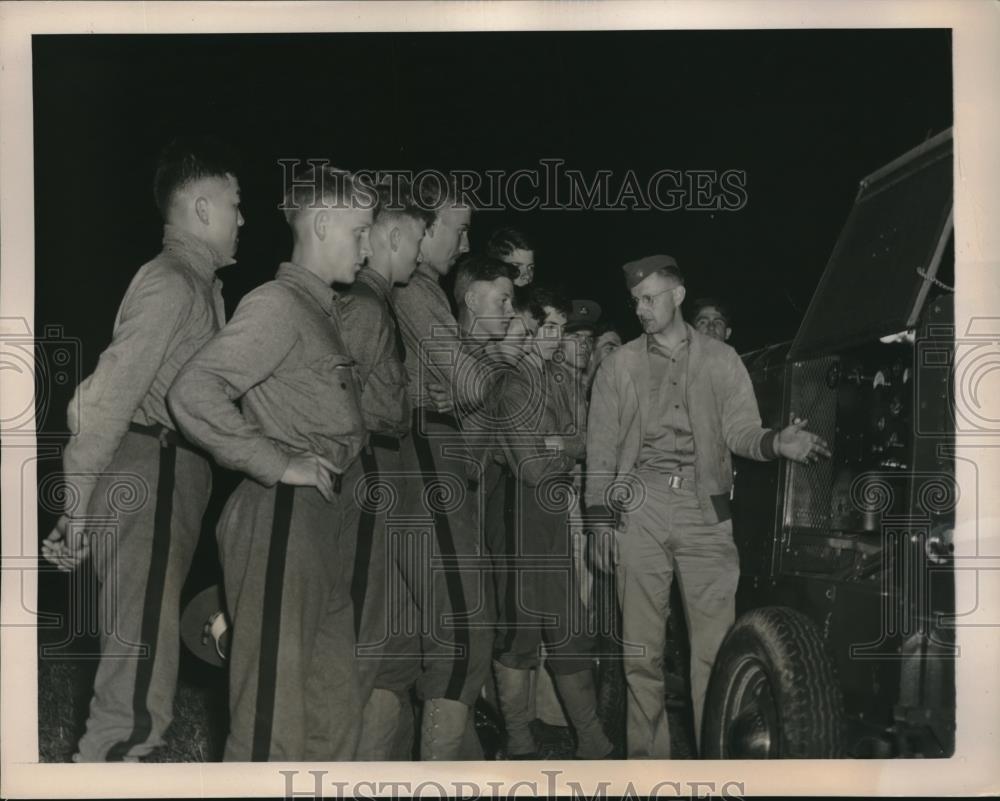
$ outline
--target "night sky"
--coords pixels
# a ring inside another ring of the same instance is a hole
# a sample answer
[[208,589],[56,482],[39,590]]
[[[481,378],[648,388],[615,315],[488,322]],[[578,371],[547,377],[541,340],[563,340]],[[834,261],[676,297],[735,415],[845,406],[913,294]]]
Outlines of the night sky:
[[[89,374],[110,338],[115,311],[134,271],[158,252],[161,226],[150,191],[155,155],[168,139],[182,133],[218,133],[241,154],[245,224],[236,265],[221,272],[230,309],[246,291],[267,280],[290,251],[290,237],[278,209],[282,180],[279,158],[327,158],[346,169],[539,169],[539,159],[557,158],[586,175],[606,168],[620,180],[630,168],[642,179],[662,169],[745,170],[747,205],[739,211],[482,211],[473,218],[472,249],[481,248],[494,226],[520,226],[537,241],[537,282],[563,281],[575,296],[596,298],[631,337],[639,331],[626,306],[620,264],[658,251],[675,255],[688,276],[689,296],[719,294],[733,305],[738,351],[792,338],[851,206],[860,178],[952,123],[951,42],[949,30],[873,31],[772,31],[247,35],[213,36],[35,36],[34,81],[37,330],[54,323],[82,341],[81,375]],[[73,387],[66,387],[47,423],[57,427]]]

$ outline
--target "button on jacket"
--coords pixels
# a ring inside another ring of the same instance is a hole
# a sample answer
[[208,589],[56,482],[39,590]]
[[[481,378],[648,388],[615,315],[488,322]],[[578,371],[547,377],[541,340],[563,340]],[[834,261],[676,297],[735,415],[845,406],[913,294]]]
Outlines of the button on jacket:
[[[170,407],[186,436],[214,455],[220,465],[243,473],[269,487],[280,480],[292,453],[310,451],[325,457],[343,471],[355,460],[365,438],[355,367],[342,340],[335,292],[319,278],[299,265],[283,263],[274,279],[245,296],[230,322],[183,368],[169,394]],[[234,403],[242,398],[242,415]]]
[[214,271],[235,261],[220,255],[204,243],[176,226],[165,225],[162,252],[140,268],[130,284],[117,313],[112,342],[102,354],[94,372],[80,384],[68,411],[69,429],[73,434],[64,451],[64,470],[78,497],[66,513],[85,514],[93,488],[102,472],[106,470],[132,422],[176,428],[167,410],[166,394],[180,368],[218,331],[225,318],[220,282]]
[[391,305],[391,284],[375,271],[365,268],[358,273],[355,283],[338,297],[342,336],[349,352],[357,362],[361,388],[362,412],[366,427],[369,431],[398,436],[404,436],[410,429],[410,409],[407,391],[408,377],[402,360],[406,350],[401,353],[402,339],[395,322],[395,313]]

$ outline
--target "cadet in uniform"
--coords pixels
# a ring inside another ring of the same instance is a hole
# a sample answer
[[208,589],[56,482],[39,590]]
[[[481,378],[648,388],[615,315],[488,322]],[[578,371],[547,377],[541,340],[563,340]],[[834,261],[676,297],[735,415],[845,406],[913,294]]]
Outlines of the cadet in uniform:
[[398,566],[400,541],[390,544],[389,514],[401,514],[397,502],[402,475],[400,453],[403,440],[410,432],[411,417],[405,366],[406,352],[392,300],[392,286],[407,284],[419,262],[420,244],[432,214],[413,203],[408,187],[400,185],[395,193],[392,187],[380,187],[380,202],[370,236],[372,254],[367,266],[358,273],[356,282],[339,298],[343,338],[348,351],[358,364],[363,415],[370,439],[360,455],[365,474],[350,492],[360,508],[352,583],[361,702],[363,706],[362,731],[356,759],[367,762],[409,757],[395,748],[411,719],[408,690],[420,675],[419,635],[396,629],[404,624],[409,593]]
[[[446,294],[439,283],[462,253],[467,252],[471,209],[458,198],[453,184],[447,187],[433,186],[420,197],[420,204],[437,212],[421,244],[421,263],[407,286],[395,288],[393,298],[405,345],[414,426],[401,451],[403,470],[415,477],[404,481],[402,506],[406,514],[430,528],[431,540],[414,542],[414,558],[404,560],[403,570],[421,613],[422,671],[416,687],[423,704],[420,751],[422,760],[454,760],[463,753],[462,742],[471,719],[468,711],[480,693],[489,669],[492,633],[488,628],[470,625],[472,617],[485,610],[488,599],[481,570],[460,570],[460,559],[477,559],[483,552],[479,481],[469,474],[470,462],[455,409],[456,402],[468,409],[481,404],[486,382],[455,381],[455,374],[473,378],[477,363],[464,352]],[[474,397],[454,398],[456,386]]]
[[824,440],[804,430],[800,420],[779,432],[762,428],[752,385],[743,363],[733,349],[685,324],[678,310],[684,297],[684,280],[675,260],[668,256],[652,256],[624,265],[625,278],[645,333],[605,358],[596,374],[589,413],[585,503],[592,523],[620,518],[613,539],[609,527],[597,531],[595,561],[606,568],[612,543],[618,544],[617,585],[622,610],[624,642],[642,646],[642,656],[626,655],[628,757],[669,758],[671,752],[661,667],[672,575],[677,572],[691,639],[691,686],[696,734],[700,734],[702,712],[709,675],[720,644],[732,622],[740,562],[732,536],[729,502],[732,477],[730,452],[761,461],[781,456],[806,463],[830,455]]
[[343,342],[333,282],[351,283],[370,251],[368,237],[372,216],[347,174],[327,167],[297,180],[286,194],[284,208],[295,241],[291,261],[280,265],[275,279],[245,296],[230,323],[186,365],[169,393],[171,408],[182,430],[226,467],[247,475],[225,506],[217,529],[227,600],[233,623],[230,663],[230,730],[224,758],[234,761],[350,760],[354,758],[361,717],[354,647],[354,624],[350,588],[357,505],[341,488],[353,486],[361,470],[357,457],[365,438],[354,368]]
[[[210,139],[172,142],[161,155],[154,182],[155,199],[165,222],[162,253],[138,270],[119,308],[111,344],[102,354],[94,373],[81,383],[69,408],[71,437],[63,456],[66,479],[72,487],[66,511],[42,546],[45,557],[65,569],[72,569],[90,553],[89,520],[116,520],[116,531],[94,537],[94,567],[100,583],[98,606],[101,621],[113,619],[113,630],[102,634],[101,653],[86,730],[77,747],[74,761],[135,761],[159,746],[172,719],[179,657],[179,598],[191,563],[211,489],[211,470],[206,457],[178,436],[166,406],[166,393],[179,369],[224,323],[224,308],[216,269],[233,263],[242,219],[238,182],[225,152]],[[123,473],[139,477],[150,494],[136,509],[121,510],[113,501]]]
[[574,573],[569,520],[571,498],[570,473],[585,447],[584,419],[576,398],[580,391],[573,375],[552,361],[561,343],[563,326],[572,310],[569,300],[540,288],[532,288],[529,304],[537,325],[532,349],[503,386],[498,404],[498,439],[515,480],[513,547],[507,548],[508,571],[498,633],[497,656],[494,665],[501,705],[508,731],[508,747],[513,757],[534,757],[536,749],[529,726],[534,715],[530,692],[531,670],[538,666],[543,642],[557,692],[576,733],[578,759],[602,759],[612,757],[613,746],[604,734],[596,714],[596,692],[593,677],[593,640],[584,633],[583,607]]

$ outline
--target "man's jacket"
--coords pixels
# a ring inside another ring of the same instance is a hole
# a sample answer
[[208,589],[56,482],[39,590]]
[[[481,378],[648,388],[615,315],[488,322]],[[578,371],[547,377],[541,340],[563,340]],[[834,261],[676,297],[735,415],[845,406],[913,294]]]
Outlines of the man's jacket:
[[[690,344],[687,379],[687,407],[695,444],[695,485],[706,524],[729,520],[732,479],[731,453],[764,462],[775,457],[775,431],[763,428],[750,377],[741,359],[731,347],[686,325]],[[618,349],[604,360],[595,376],[588,421],[585,503],[590,514],[602,515],[612,506],[611,487],[627,481],[636,468],[650,411],[649,367],[645,334]]]

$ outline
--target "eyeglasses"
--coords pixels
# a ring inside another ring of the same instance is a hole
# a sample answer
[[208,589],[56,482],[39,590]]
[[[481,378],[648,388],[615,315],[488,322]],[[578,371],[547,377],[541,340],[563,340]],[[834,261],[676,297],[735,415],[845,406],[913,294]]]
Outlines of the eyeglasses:
[[637,308],[641,306],[647,308],[652,307],[655,299],[661,295],[672,291],[679,287],[675,286],[650,295],[643,295],[638,297],[630,296],[629,303],[633,308]]

